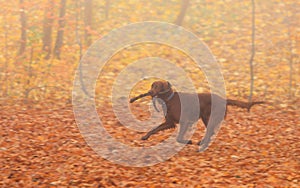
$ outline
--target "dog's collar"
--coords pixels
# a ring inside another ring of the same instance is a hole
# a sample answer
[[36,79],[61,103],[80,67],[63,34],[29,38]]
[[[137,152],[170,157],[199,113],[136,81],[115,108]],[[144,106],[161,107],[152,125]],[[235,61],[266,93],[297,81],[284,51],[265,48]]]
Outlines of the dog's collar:
[[[156,111],[159,112],[160,112],[157,107],[156,104],[156,100],[158,100],[158,97],[156,96],[152,98],[153,105]],[[167,98],[165,102],[162,103],[166,104],[164,103],[167,102],[173,98],[174,96],[174,92],[172,92],[168,98]],[[166,114],[164,109],[163,107],[164,113],[165,114]]]
[[172,99],[174,95],[174,92],[172,92],[170,96],[165,100],[168,101]]

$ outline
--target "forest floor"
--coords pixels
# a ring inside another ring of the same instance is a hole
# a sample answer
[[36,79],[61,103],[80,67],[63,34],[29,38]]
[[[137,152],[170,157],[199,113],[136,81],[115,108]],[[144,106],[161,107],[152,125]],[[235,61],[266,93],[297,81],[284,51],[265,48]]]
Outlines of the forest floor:
[[[0,187],[126,187],[255,187],[300,187],[300,137],[299,114],[294,110],[288,110],[267,108],[263,105],[254,107],[250,113],[242,109],[230,107],[226,118],[215,140],[206,151],[199,154],[197,145],[187,145],[178,153],[166,161],[149,167],[128,167],[115,164],[99,156],[87,145],[76,124],[71,104],[64,106],[52,106],[48,104],[33,105],[2,105],[0,115],[0,161],[1,169]],[[116,119],[111,118],[112,111],[101,111],[109,120],[111,126],[107,126],[110,132],[120,135],[119,140],[126,142],[134,141],[141,144],[145,142],[156,144],[173,131],[165,131],[153,136],[147,142],[139,139],[145,133],[127,134],[119,125]],[[203,135],[205,131],[201,122],[198,122],[198,128],[192,137],[193,141],[199,141]]]

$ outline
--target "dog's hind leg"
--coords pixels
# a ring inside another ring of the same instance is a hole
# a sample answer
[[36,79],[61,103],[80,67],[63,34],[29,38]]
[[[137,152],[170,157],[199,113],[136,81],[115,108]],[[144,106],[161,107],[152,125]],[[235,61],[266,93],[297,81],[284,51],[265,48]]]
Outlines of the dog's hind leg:
[[[208,113],[209,112],[204,113],[206,112],[202,112],[201,117],[203,123],[204,123],[206,129],[207,131],[208,124],[210,117],[210,112]],[[202,140],[198,142],[197,145],[201,145],[203,142],[203,140]]]
[[[204,138],[197,144],[201,146],[200,147],[199,152],[201,152],[207,149],[208,147],[208,146],[212,140],[213,137],[215,136],[219,129],[224,117],[225,112],[222,113],[222,112],[210,118],[209,119],[207,126],[206,132]],[[218,109],[215,109],[217,113],[221,110]]]

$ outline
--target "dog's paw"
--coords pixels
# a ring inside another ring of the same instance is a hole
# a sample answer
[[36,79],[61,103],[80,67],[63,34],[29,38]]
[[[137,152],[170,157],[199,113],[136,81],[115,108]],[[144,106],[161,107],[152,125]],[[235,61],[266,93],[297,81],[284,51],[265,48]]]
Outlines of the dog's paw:
[[150,137],[147,136],[144,136],[140,139],[142,140],[146,140]]
[[192,144],[192,141],[190,140],[177,140],[177,142],[184,144]]
[[203,144],[201,145],[200,146],[200,147],[198,151],[198,152],[202,152],[206,150],[208,148],[208,144]]
[[192,144],[192,141],[190,140],[188,140],[186,144]]
[[200,146],[200,147],[198,151],[198,152],[202,152],[206,150],[208,148],[208,144],[210,141],[205,143],[204,140],[202,140],[200,141],[196,144]]
[[206,142],[206,144],[204,140],[199,141],[199,142],[196,144],[200,146],[204,144],[205,143],[205,144],[206,145],[212,141],[210,139]]

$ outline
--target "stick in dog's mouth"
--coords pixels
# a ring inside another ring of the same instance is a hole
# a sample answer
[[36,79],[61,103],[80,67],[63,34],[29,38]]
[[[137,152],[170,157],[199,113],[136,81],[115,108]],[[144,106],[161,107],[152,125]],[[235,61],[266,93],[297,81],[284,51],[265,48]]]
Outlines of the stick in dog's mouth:
[[151,92],[147,92],[147,93],[142,94],[136,97],[134,97],[130,99],[130,103],[132,103],[137,100],[144,97],[152,95],[149,93]]
[[[151,91],[148,92],[144,94],[142,94],[136,97],[134,97],[130,99],[130,103],[132,103],[137,100],[144,97],[149,96],[151,96]],[[160,112],[157,107],[156,104],[157,97],[156,99],[156,97],[152,97],[152,99],[153,105],[156,111],[159,112]]]

